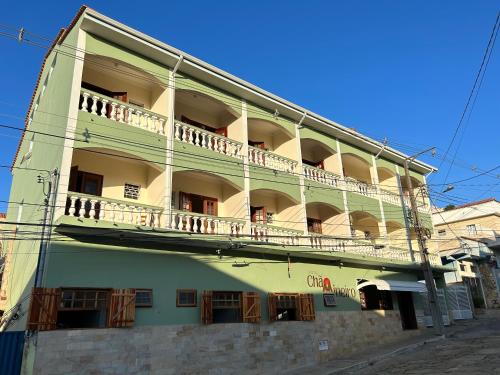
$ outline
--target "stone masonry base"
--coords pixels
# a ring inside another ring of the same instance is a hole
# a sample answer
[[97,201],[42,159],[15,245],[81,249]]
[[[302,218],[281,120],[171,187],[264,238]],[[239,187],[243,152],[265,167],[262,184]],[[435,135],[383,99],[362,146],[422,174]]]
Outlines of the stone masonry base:
[[[127,329],[102,329],[68,330],[41,332],[30,340],[29,347],[36,350],[33,374],[41,375],[76,374],[204,374],[239,374],[277,374],[286,370],[334,359],[372,345],[384,344],[419,334],[419,330],[402,331],[399,311],[366,311],[346,312],[334,311],[326,313],[318,313],[314,322],[281,322],[254,324],[215,324],[206,326],[190,325],[146,326]],[[319,351],[320,340],[328,340],[328,349]]]

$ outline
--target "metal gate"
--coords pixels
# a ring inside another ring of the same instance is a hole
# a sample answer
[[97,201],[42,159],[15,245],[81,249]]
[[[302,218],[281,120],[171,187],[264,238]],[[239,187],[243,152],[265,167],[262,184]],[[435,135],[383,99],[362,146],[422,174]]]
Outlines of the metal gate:
[[0,332],[0,374],[11,375],[19,375],[21,367],[24,343],[24,331],[10,331],[6,332]]
[[470,300],[467,291],[466,286],[462,284],[455,284],[446,286],[446,292],[451,313],[453,320],[472,319],[473,315],[472,308],[470,304]]
[[[437,297],[441,314],[442,314],[442,320],[444,325],[450,325],[450,321],[448,313],[448,310],[446,302],[445,293],[443,289],[438,288],[436,291],[437,293]],[[420,292],[421,297],[424,310],[424,322],[427,327],[433,326],[432,313],[431,315],[430,307],[428,301],[427,292]]]

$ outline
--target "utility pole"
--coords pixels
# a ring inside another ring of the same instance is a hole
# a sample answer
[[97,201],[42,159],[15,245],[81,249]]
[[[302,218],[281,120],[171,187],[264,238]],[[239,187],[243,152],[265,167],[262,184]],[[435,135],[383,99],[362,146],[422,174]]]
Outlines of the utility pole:
[[413,156],[406,158],[404,162],[405,176],[410,198],[412,216],[421,258],[421,265],[427,290],[428,300],[433,322],[433,326],[436,334],[441,335],[443,334],[444,330],[442,317],[438,301],[437,292],[428,255],[428,250],[426,244],[426,240],[421,223],[418,211],[415,197],[409,171],[409,163],[422,154],[431,150],[434,150],[434,146],[421,152]]
[[54,187],[57,187],[57,185],[59,174],[57,169],[56,169],[50,173],[48,184],[48,190],[45,194],[45,178],[38,176],[38,182],[43,184],[44,193],[45,195],[44,204],[44,213],[41,232],[38,258],[35,277],[35,287],[40,287],[42,283],[46,252],[49,244],[52,231],[52,225],[56,194]]

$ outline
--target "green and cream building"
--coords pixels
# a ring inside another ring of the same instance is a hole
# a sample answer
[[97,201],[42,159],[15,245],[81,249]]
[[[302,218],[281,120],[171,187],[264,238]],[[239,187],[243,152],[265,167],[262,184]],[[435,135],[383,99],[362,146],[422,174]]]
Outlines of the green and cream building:
[[[26,345],[24,368],[33,367],[36,374],[97,373],[253,373],[276,372],[334,358],[370,345],[410,336],[425,326],[419,253],[413,229],[407,219],[408,191],[402,166],[406,155],[263,90],[88,8],[82,8],[68,28],[60,33],[46,55],[26,121],[26,128],[13,165],[13,179],[7,223],[18,223],[2,291],[6,299],[4,320],[14,311],[17,319],[9,319],[8,330],[32,330]],[[424,193],[425,177],[434,168],[415,160],[410,172],[422,219],[430,227],[429,202]],[[56,171],[47,221],[51,240],[39,258],[40,241],[33,237],[41,228],[28,225],[42,222],[44,197],[52,171]],[[438,285],[442,285],[443,267],[438,256],[430,255]],[[34,290],[36,271],[40,280]],[[37,184],[38,174],[46,183]]]

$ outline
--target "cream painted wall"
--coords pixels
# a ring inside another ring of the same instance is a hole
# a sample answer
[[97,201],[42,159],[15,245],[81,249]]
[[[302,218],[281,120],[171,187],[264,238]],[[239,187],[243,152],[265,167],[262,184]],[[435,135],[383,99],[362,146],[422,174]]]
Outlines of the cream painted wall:
[[307,217],[317,219],[322,221],[322,234],[334,236],[334,235],[343,236],[347,235],[346,228],[349,229],[349,224],[347,216],[343,213],[333,214],[334,213],[331,209],[323,208],[318,205],[307,205],[306,209],[307,211]]
[[283,197],[278,194],[269,194],[266,192],[252,191],[250,194],[250,202],[251,206],[258,207],[262,206],[266,208],[267,212],[272,212],[274,215],[274,223],[269,225],[303,231],[303,225],[305,218],[300,204],[296,204],[288,199]]
[[264,142],[269,151],[293,160],[298,161],[298,153],[296,139],[288,134],[283,130],[266,122],[249,118],[248,123],[248,140],[256,142]]
[[[218,216],[223,217],[231,217],[240,219],[244,219],[246,215],[246,204],[244,198],[244,192],[240,191],[221,180],[210,179],[212,181],[201,180],[195,176],[177,172],[173,174],[172,191],[178,194],[180,192],[195,194],[217,199]],[[177,197],[175,209],[179,208],[179,201]]]
[[279,132],[275,132],[273,136],[273,144],[274,152],[279,155],[286,157],[293,160],[298,161],[297,145],[295,138],[291,138],[283,132],[281,131]]
[[371,235],[375,240],[375,242],[380,242],[380,239],[378,239],[380,236],[379,222],[370,217],[367,218],[357,219],[353,219],[352,225],[355,231],[355,236],[362,239],[365,238],[365,231],[369,231]]
[[407,249],[408,247],[408,242],[406,238],[406,231],[405,227],[401,228],[390,223],[387,223],[386,225],[388,236],[389,244],[393,246],[402,248]]
[[[161,177],[161,172],[141,162],[125,160],[121,158],[119,162],[114,158],[90,153],[83,151],[75,150],[73,156],[71,166],[78,166],[79,171],[83,171],[103,175],[103,185],[102,196],[108,198],[121,200],[150,205],[159,205],[163,199],[164,181]],[[124,184],[128,183],[140,186],[140,195],[138,200],[124,198]]]
[[394,193],[398,195],[399,195],[399,189],[398,185],[397,176],[395,175],[385,179],[380,178],[382,177],[386,177],[386,175],[383,171],[382,173],[380,168],[378,168],[378,172],[380,188]]
[[168,94],[166,90],[158,85],[151,84],[140,86],[131,81],[127,81],[126,75],[123,78],[119,77],[111,76],[102,71],[95,70],[86,66],[83,71],[83,76],[82,81],[98,86],[110,91],[119,92],[127,92],[127,100],[136,103],[144,105],[144,108],[155,112],[166,117],[167,113],[168,99]]
[[347,176],[363,182],[370,183],[373,181],[371,167],[365,161],[350,154],[342,154],[342,163],[345,176]]

